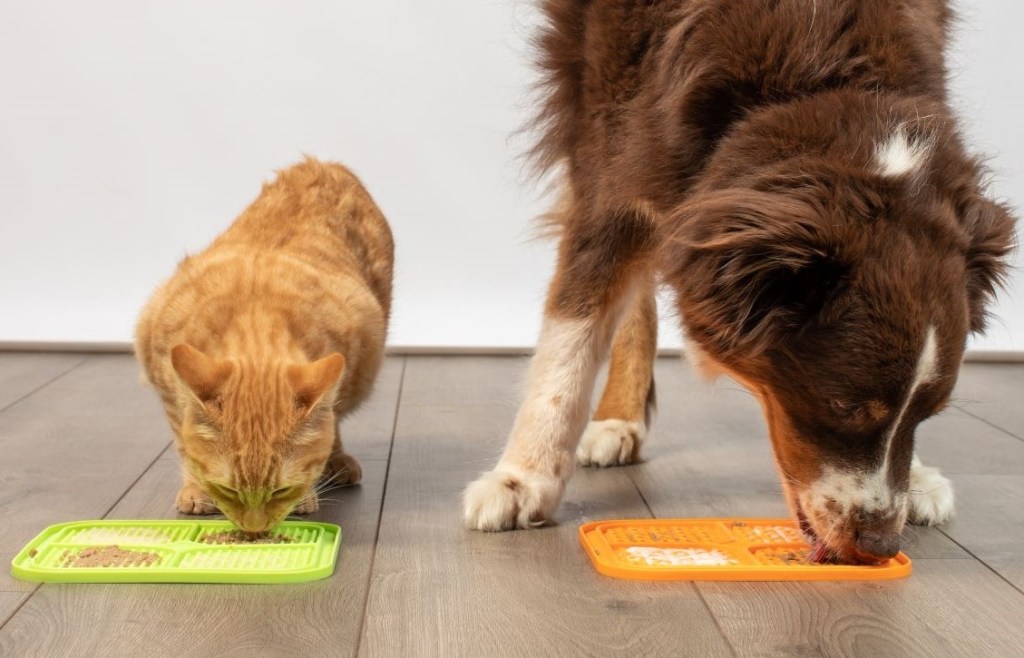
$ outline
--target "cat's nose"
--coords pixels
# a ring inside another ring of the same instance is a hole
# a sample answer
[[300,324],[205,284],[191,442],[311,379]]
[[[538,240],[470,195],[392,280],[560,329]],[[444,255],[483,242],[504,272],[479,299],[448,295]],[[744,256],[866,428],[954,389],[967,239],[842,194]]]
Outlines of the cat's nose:
[[254,510],[246,510],[238,520],[238,524],[241,529],[247,532],[262,532],[269,529],[268,519],[263,510],[256,509]]

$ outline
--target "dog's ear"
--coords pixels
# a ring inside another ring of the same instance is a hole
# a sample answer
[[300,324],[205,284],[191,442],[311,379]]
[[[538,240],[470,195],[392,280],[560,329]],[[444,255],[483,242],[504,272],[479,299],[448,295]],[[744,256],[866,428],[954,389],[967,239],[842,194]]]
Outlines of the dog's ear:
[[812,322],[828,322],[840,309],[838,299],[852,269],[839,252],[838,228],[826,221],[819,210],[808,203],[785,195],[743,189],[719,191],[701,195],[677,210],[666,223],[667,234],[660,258],[666,279],[677,291],[679,308],[692,338],[712,347],[720,356],[742,351],[749,355],[760,353]]
[[979,333],[984,330],[987,316],[986,307],[1005,280],[1009,267],[1006,257],[1015,246],[1014,231],[1014,219],[1006,206],[994,202],[978,194],[973,194],[960,206],[961,218],[968,235],[969,244],[966,252],[967,270],[967,290],[971,331]]

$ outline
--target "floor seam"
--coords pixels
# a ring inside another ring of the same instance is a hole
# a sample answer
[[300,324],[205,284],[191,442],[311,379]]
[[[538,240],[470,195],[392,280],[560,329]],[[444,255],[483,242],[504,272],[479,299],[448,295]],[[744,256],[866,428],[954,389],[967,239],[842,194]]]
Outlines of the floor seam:
[[173,446],[173,441],[169,441],[159,452],[155,458],[150,462],[100,518],[105,519],[113,510],[138,483],[167,452]]
[[29,600],[39,589],[41,584],[35,586],[15,608],[11,613],[0,625],[0,634],[8,623],[15,618],[15,617]]
[[1010,581],[998,571],[969,549],[954,538],[941,527],[936,527],[939,531],[969,555],[988,569],[999,578],[1008,584],[1013,589],[1024,595],[1024,591],[1014,583]]
[[633,485],[635,490],[648,512],[651,518],[657,518],[653,511],[653,510],[643,493],[639,485],[633,476],[631,470],[627,470],[627,476]]
[[65,370],[57,374],[40,385],[24,394],[0,409],[0,413],[5,412],[49,385],[60,379],[80,366],[88,361],[92,358],[87,356],[72,365]]
[[378,544],[382,522],[394,445],[401,406],[402,395],[404,387],[408,357],[403,357],[398,391],[385,470],[377,521],[367,575],[360,622],[358,627],[355,646],[352,656],[358,656],[361,650],[368,611],[368,605],[374,572]]
[[[159,452],[157,455],[125,489],[117,499],[100,518],[105,519],[113,510],[135,486],[151,469],[155,464],[170,448],[173,444],[173,441],[169,441]],[[31,590],[23,600],[0,626],[0,631],[16,616],[21,609],[40,589],[43,583],[39,583],[35,588]]]
[[[726,634],[720,622],[708,603],[696,583],[690,582],[691,586],[714,623],[715,627],[726,646],[735,658],[739,655],[736,649]],[[658,518],[655,514],[652,508],[639,485],[633,475],[632,469],[627,471],[627,476],[632,484],[652,519]]]
[[690,582],[691,586],[696,593],[699,599],[711,617],[715,626],[726,645],[734,657],[738,657],[739,653],[725,632],[720,622],[708,603],[703,593],[696,582]]
[[[172,445],[174,441],[168,441],[166,445],[162,448],[153,459],[132,482],[125,489],[111,507],[98,518],[103,519],[113,511],[124,498],[135,486],[142,477],[151,470],[157,462]],[[38,592],[44,583],[40,583],[35,586],[22,603],[19,603],[10,614],[0,625],[1,632],[4,628],[17,614]],[[89,359],[88,358],[68,369],[68,373]],[[67,371],[65,374],[59,376],[67,375]]]
[[966,408],[958,404],[955,404],[956,408],[975,419],[1019,441],[1024,442],[1024,437],[1017,436],[1016,434],[970,411]]

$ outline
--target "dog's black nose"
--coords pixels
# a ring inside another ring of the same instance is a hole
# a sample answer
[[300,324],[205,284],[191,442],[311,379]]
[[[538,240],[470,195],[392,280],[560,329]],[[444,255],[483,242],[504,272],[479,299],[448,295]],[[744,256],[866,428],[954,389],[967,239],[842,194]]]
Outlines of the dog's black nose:
[[867,530],[863,530],[858,533],[856,541],[856,547],[857,551],[866,556],[878,559],[885,559],[893,557],[899,552],[900,546],[900,535],[897,533],[883,533]]

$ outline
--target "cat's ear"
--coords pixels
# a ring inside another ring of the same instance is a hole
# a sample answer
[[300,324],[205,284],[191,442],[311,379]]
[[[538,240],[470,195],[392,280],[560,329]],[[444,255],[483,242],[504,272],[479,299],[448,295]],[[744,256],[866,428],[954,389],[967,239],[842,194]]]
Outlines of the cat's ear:
[[345,366],[345,358],[339,353],[334,353],[323,358],[308,364],[296,364],[288,366],[287,375],[294,392],[297,407],[304,413],[310,413],[328,393],[333,393],[336,389]]
[[221,388],[230,374],[232,369],[230,362],[212,358],[188,344],[178,344],[171,349],[171,360],[173,368],[180,378],[204,406],[209,406],[216,403]]

